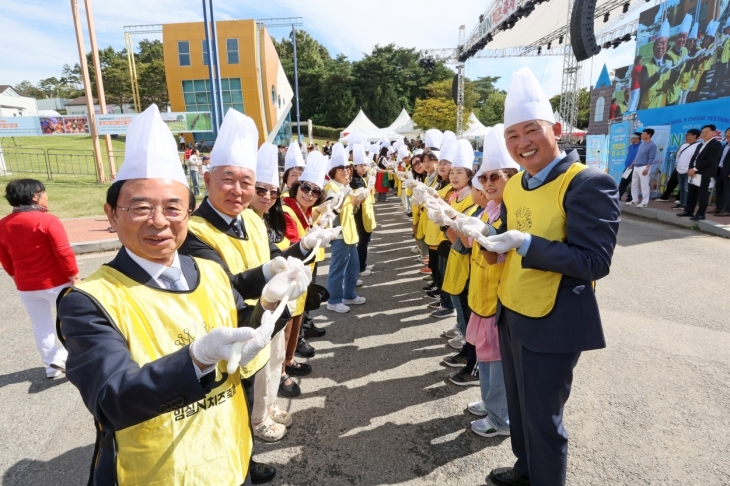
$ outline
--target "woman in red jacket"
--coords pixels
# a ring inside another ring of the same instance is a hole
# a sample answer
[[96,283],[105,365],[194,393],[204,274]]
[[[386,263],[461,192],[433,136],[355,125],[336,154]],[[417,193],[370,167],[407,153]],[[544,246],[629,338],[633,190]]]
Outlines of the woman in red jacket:
[[42,182],[32,179],[20,179],[9,182],[6,188],[5,198],[13,208],[12,213],[0,220],[0,264],[13,279],[22,301],[30,318],[37,347],[45,365],[47,378],[54,378],[65,372],[66,350],[56,342],[55,322],[52,311],[59,293],[62,289],[80,281],[78,268],[65,231],[59,219],[47,213],[48,197]]

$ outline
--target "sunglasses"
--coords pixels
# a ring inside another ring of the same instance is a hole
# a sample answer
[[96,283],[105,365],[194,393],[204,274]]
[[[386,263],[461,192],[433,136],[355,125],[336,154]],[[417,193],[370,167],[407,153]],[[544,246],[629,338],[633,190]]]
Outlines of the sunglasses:
[[310,193],[313,197],[317,198],[321,197],[322,193],[321,189],[316,189],[312,188],[309,184],[305,183],[301,183],[303,184],[300,184],[299,189],[300,190],[306,195],[310,195]]
[[276,189],[269,190],[265,188],[260,186],[256,186],[255,191],[258,196],[263,197],[268,194],[269,194],[272,199],[275,199],[279,197],[279,191],[280,190]]
[[480,183],[485,183],[488,181],[487,180],[493,183],[503,178],[503,174],[501,172],[497,172],[487,175],[479,175],[478,179]]

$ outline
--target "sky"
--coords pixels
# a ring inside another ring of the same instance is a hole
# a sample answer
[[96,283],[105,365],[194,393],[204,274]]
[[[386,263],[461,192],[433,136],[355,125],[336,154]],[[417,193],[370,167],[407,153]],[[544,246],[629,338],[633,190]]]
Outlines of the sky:
[[[332,57],[342,52],[351,60],[358,60],[376,44],[384,45],[394,43],[399,46],[419,49],[455,47],[458,43],[459,26],[464,24],[468,35],[478,22],[478,17],[488,9],[492,0],[451,0],[447,2],[431,0],[358,0],[268,0],[264,2],[237,2],[217,0],[215,4],[216,20],[287,17],[303,17],[303,29],[328,48]],[[1,14],[3,23],[0,35],[0,84],[14,85],[26,79],[35,84],[41,79],[53,76],[60,77],[62,65],[77,63],[79,59],[69,0],[2,0]],[[200,0],[95,0],[93,10],[99,48],[111,46],[118,50],[124,47],[123,26],[202,21],[202,8]],[[531,67],[549,97],[560,93],[562,74],[562,57],[537,57],[486,59],[473,59],[467,62],[466,75],[472,79],[482,76],[501,76],[498,87],[507,90],[511,73],[524,66]],[[603,53],[583,63],[582,86],[594,84],[604,63],[612,70],[630,64],[633,59],[634,44],[629,43]],[[83,7],[84,1],[79,0],[87,53],[90,49]],[[270,29],[270,35],[278,39],[288,35],[287,28]],[[135,44],[144,36],[135,36]],[[552,4],[566,0],[550,0]],[[146,37],[161,38],[161,34]]]

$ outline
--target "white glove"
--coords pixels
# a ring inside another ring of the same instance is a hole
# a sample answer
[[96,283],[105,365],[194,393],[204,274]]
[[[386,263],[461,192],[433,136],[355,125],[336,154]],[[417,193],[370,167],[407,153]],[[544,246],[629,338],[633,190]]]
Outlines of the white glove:
[[486,239],[485,245],[483,245],[485,250],[502,254],[514,249],[518,248],[524,243],[525,237],[525,233],[517,230],[509,230],[502,234],[488,237]]
[[433,197],[435,198],[439,198],[438,191],[432,187],[424,185],[424,190],[428,195]]
[[430,209],[427,213],[429,220],[430,220],[434,223],[439,226],[444,226],[443,215],[440,211]]
[[198,361],[204,365],[209,366],[213,365],[222,360],[228,360],[234,344],[249,341],[254,335],[256,330],[249,328],[236,328],[220,327],[213,329],[208,333],[196,339],[190,346],[191,355]]
[[278,256],[273,259],[265,264],[269,273],[272,275],[277,275],[277,274],[287,270],[288,268],[286,261],[283,257]]
[[369,178],[368,185],[368,190],[370,190],[374,188],[376,180],[376,176],[371,174]]
[[301,241],[306,248],[313,249],[319,240],[319,247],[324,247],[337,237],[341,231],[341,225],[336,228],[321,228],[315,227],[304,236]]
[[444,214],[447,216],[452,219],[456,219],[461,214],[445,201],[444,200],[439,198],[440,199],[436,199],[438,205],[439,203],[442,208],[443,206]]
[[241,350],[241,357],[239,361],[239,366],[244,366],[251,362],[264,347],[271,341],[272,335],[275,325],[275,320],[271,311],[265,311],[262,316],[259,328],[255,329],[252,338],[244,343]]
[[420,182],[415,179],[409,178],[405,180],[403,184],[406,188],[410,189],[414,189],[419,183]]
[[262,299],[272,303],[278,302],[286,298],[293,301],[304,293],[311,282],[312,278],[311,269],[298,260],[290,258],[288,264],[290,269],[275,276],[266,284],[262,292]]
[[333,222],[336,217],[336,216],[330,209],[323,214],[321,215],[317,221],[317,225],[321,228],[326,228]]
[[467,218],[459,218],[455,221],[457,228],[460,233],[474,237],[482,233],[484,229],[487,225],[478,218],[474,217],[469,217]]

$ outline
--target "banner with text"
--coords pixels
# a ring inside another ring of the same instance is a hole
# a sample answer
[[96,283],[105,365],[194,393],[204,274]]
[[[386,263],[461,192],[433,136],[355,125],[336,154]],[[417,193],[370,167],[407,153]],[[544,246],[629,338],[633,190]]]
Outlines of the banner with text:
[[631,125],[629,121],[621,122],[610,125],[610,131],[608,145],[608,164],[609,174],[619,183],[625,168],[625,161],[627,153],[631,130]]
[[[168,126],[173,133],[213,132],[212,120],[210,112],[176,112],[168,113],[164,112],[160,114],[163,120]],[[128,125],[138,114],[115,114],[111,115],[96,115],[98,135],[117,134],[126,134]]]
[[586,138],[586,164],[599,170],[606,171],[607,167],[606,146],[606,135],[588,135]]

